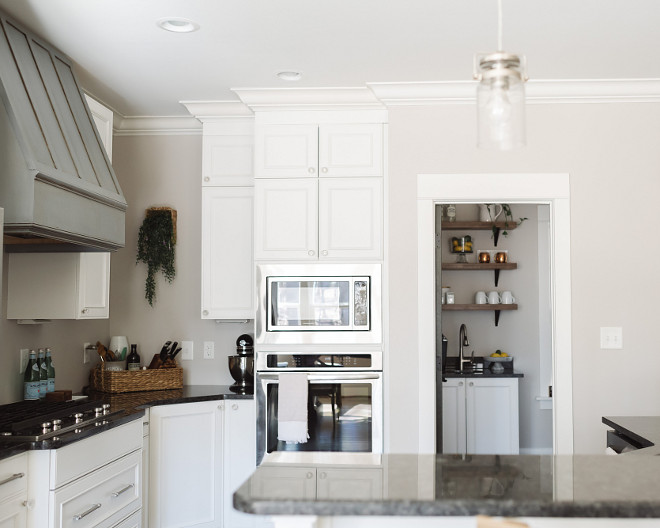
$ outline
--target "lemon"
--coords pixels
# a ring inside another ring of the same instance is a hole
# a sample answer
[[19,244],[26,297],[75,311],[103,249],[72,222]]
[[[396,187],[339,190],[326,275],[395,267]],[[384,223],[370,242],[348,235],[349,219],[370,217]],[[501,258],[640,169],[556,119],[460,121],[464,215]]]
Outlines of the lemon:
[[508,354],[504,352],[503,351],[500,355],[502,356],[500,357],[508,357]]

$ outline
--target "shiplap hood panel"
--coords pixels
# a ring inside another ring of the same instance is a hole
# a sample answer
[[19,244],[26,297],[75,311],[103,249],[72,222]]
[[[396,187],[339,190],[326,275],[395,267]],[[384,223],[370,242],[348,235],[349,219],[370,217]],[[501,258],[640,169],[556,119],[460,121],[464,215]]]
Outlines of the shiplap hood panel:
[[29,250],[44,238],[60,242],[49,245],[49,250],[114,250],[125,245],[125,213],[127,205],[94,123],[93,118],[77,82],[69,59],[0,13],[1,31],[0,38],[0,204],[5,210],[5,240],[23,241],[31,244],[6,245],[6,250]]

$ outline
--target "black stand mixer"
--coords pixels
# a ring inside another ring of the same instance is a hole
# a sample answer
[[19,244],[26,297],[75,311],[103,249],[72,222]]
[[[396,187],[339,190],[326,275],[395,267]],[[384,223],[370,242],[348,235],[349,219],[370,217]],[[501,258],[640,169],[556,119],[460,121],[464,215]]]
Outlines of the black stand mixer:
[[243,334],[236,339],[237,355],[227,357],[228,361],[230,373],[235,382],[234,384],[230,386],[230,390],[237,393],[244,394],[253,392],[254,378],[254,355],[253,340],[251,336],[247,334]]

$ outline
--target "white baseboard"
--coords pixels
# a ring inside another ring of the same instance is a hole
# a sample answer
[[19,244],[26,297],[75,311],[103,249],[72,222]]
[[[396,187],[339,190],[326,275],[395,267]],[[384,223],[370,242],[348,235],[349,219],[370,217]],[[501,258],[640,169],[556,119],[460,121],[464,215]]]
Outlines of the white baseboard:
[[542,448],[519,448],[519,454],[524,455],[552,455],[553,453],[552,447]]

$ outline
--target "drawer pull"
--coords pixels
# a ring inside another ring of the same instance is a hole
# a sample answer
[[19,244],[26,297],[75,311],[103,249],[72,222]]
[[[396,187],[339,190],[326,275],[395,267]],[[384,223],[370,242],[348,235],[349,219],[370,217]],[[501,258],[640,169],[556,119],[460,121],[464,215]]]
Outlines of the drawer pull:
[[84,512],[80,514],[73,516],[73,520],[76,521],[80,520],[87,516],[98,509],[102,506],[100,503],[96,503],[98,504],[95,504],[90,508]]
[[17,473],[1,481],[0,482],[0,486],[9,483],[13,481],[24,477],[24,473]]
[[134,487],[134,485],[132,484],[130,484],[120,490],[115,492],[113,492],[111,496],[114,498],[118,497],[122,494]]

